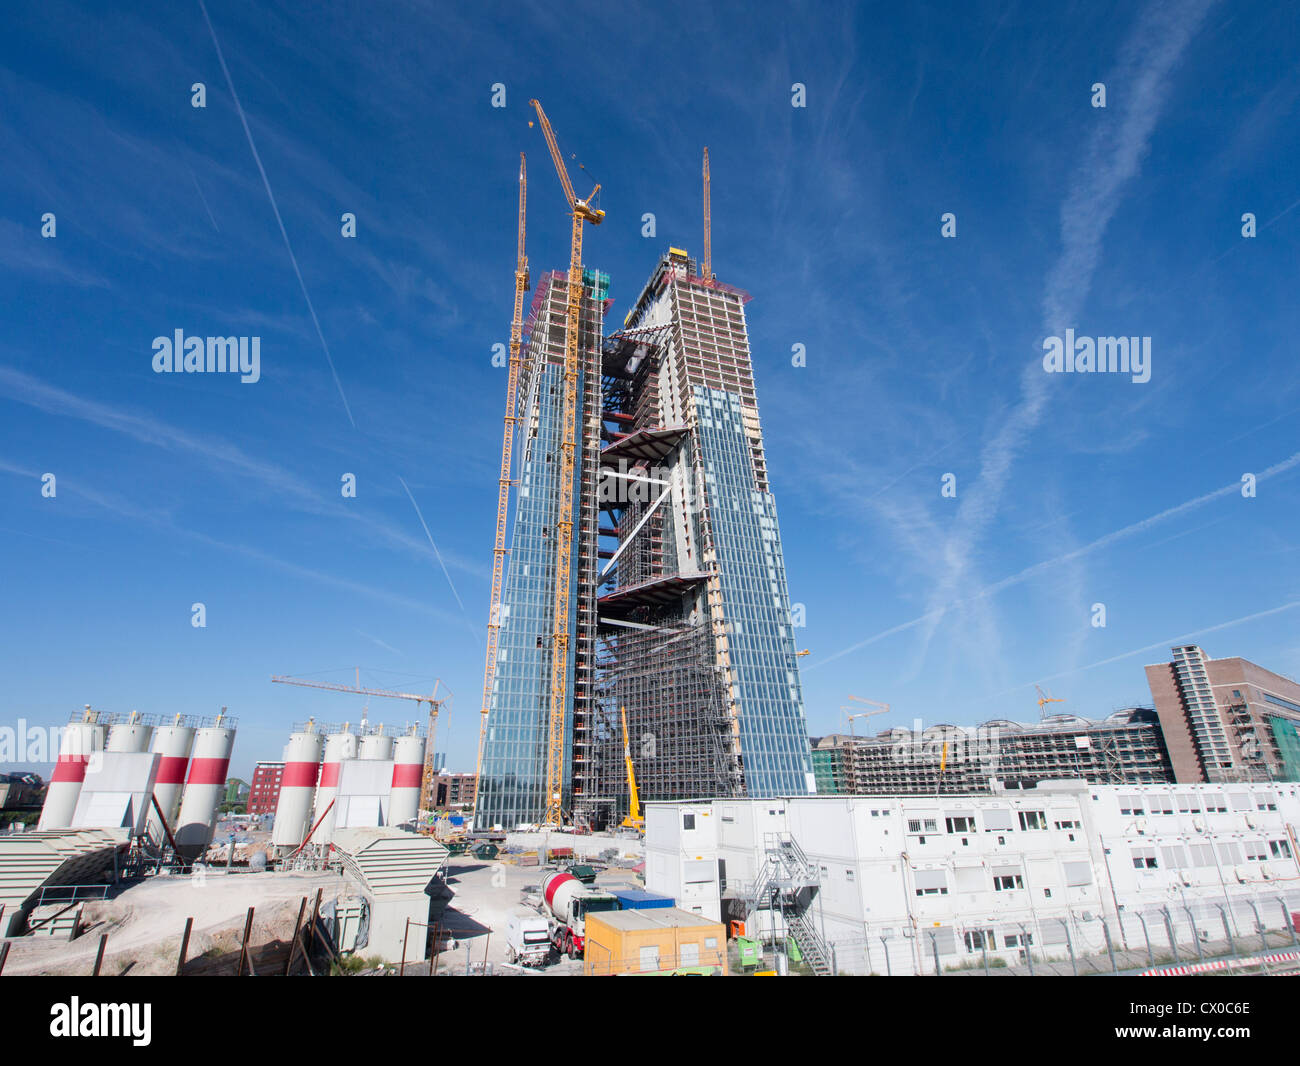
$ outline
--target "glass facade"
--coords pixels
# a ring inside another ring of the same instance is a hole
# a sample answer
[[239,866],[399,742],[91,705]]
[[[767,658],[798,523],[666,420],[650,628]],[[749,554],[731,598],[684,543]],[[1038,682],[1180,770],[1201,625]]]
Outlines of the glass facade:
[[693,391],[697,445],[704,471],[704,484],[732,676],[732,697],[737,708],[746,793],[755,796],[808,793],[812,769],[775,502],[771,493],[758,490],[739,397],[729,392],[697,386]]
[[[502,593],[501,630],[475,807],[478,826],[507,828],[539,822],[546,807],[546,751],[550,707],[557,511],[562,439],[566,276],[557,272],[541,279],[533,306],[517,409],[516,452],[519,456],[510,552]],[[582,537],[583,493],[578,490],[583,464],[576,460],[569,631],[571,652],[581,643],[577,625],[579,541]],[[572,653],[567,666],[563,791],[567,800],[573,725],[574,661]],[[583,349],[593,348],[591,326],[598,318],[588,290],[583,309]],[[577,425],[584,425],[585,374],[579,373]],[[580,458],[585,449],[580,438],[575,454]]]

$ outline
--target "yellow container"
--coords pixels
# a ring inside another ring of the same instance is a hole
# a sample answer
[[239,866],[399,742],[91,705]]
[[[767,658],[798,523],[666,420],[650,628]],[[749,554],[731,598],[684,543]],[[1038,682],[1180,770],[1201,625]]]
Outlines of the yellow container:
[[677,908],[657,908],[646,910],[626,910],[588,914],[585,925],[584,974],[590,976],[645,974],[708,973],[727,974],[726,934],[723,924]]

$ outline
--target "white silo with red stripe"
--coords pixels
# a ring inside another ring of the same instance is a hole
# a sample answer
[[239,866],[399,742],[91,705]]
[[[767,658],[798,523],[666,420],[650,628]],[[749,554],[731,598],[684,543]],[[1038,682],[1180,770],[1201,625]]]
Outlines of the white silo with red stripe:
[[[183,719],[181,715],[176,715],[172,723],[158,726],[154,731],[151,750],[160,756],[154,791],[154,798],[167,821],[168,827],[174,832],[191,751],[194,741],[195,729],[191,719]],[[150,806],[149,834],[154,843],[160,845],[167,839],[156,810]]]
[[425,739],[413,732],[397,738],[393,746],[393,775],[388,810],[388,825],[399,825],[417,818],[426,750]]
[[324,735],[316,728],[314,721],[309,721],[292,733],[284,754],[284,765],[271,842],[280,851],[297,849],[303,842],[311,825],[313,806],[325,743]]
[[356,758],[358,751],[358,739],[346,722],[341,730],[330,734],[326,739],[324,749],[324,759],[316,792],[312,819],[320,824],[311,838],[313,843],[331,843],[336,817],[334,802],[337,795],[342,763]]
[[192,753],[178,817],[174,831],[178,852],[187,857],[196,857],[206,852],[215,831],[218,808],[224,796],[229,764],[235,733],[235,720],[226,717],[224,712],[210,725],[199,728],[195,734]]
[[38,830],[61,829],[70,825],[85,778],[87,766],[92,754],[104,749],[104,727],[96,722],[97,714],[87,705],[84,711],[62,730],[60,748],[38,824]]

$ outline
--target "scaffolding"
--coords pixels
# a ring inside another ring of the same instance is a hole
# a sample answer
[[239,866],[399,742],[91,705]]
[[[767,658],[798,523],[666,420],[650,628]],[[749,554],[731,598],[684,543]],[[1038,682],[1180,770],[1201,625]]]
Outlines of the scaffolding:
[[1010,787],[1030,787],[1042,780],[1080,779],[1099,784],[1154,784],[1174,781],[1172,766],[1155,711],[1132,707],[1097,722],[1071,715],[1055,715],[1033,725],[996,719],[971,729],[950,725],[936,725],[924,730],[889,729],[873,737],[827,736],[812,744],[821,764],[819,791],[825,782],[841,794],[876,795],[923,795],[989,793],[997,782]]

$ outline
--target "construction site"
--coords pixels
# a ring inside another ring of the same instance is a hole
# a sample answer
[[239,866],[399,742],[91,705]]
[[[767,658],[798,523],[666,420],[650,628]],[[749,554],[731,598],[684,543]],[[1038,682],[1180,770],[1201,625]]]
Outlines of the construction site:
[[[532,275],[526,250],[528,170],[519,154],[516,259],[486,645],[474,774],[449,774],[434,745],[453,696],[439,678],[427,694],[288,674],[271,683],[415,705],[398,725],[325,713],[292,724],[279,761],[258,763],[255,814],[222,814],[237,720],[79,711],[68,724],[35,830],[0,834],[0,975],[440,975],[803,974],[909,973],[1005,969],[1064,973],[1063,944],[1073,973],[1159,972],[1147,923],[1161,894],[1183,893],[1190,929],[1180,932],[1164,907],[1169,952],[1195,945],[1202,963],[1219,913],[1228,956],[1253,969],[1300,972],[1300,896],[1279,883],[1297,881],[1296,786],[1269,785],[1227,797],[1209,786],[1179,796],[1162,713],[1132,706],[1099,721],[1044,711],[1059,700],[1039,690],[1039,721],[887,730],[859,738],[854,722],[891,712],[889,703],[849,696],[847,733],[809,739],[780,528],[768,473],[745,311],[750,296],[713,273],[709,149],[702,156],[702,255],[673,246],[659,256],[619,328],[606,332],[611,277],[584,262],[584,234],[604,221],[599,184],[581,198],[544,108],[530,100],[571,222],[568,268]],[[1133,868],[1115,876],[1105,843],[1081,837],[1085,827],[1124,843]],[[1160,855],[1148,843],[1147,811],[1163,818]],[[1287,767],[1293,734],[1279,735],[1274,764]],[[1215,767],[1231,769],[1232,751],[1218,744]],[[1192,765],[1191,734],[1178,757]]]

